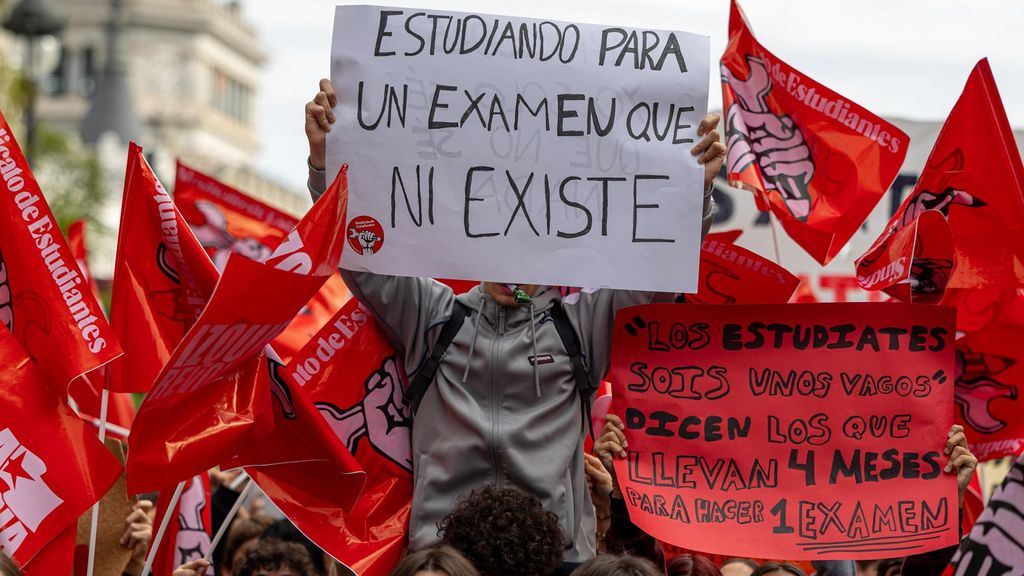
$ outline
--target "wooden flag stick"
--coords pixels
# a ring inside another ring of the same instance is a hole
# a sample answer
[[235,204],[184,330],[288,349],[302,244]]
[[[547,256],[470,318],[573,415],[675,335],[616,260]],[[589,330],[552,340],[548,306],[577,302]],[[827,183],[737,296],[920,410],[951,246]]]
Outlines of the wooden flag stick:
[[141,576],[149,576],[160,544],[172,516],[176,514],[176,509],[182,492],[187,480],[179,483],[176,488],[165,512],[157,532],[151,544]]

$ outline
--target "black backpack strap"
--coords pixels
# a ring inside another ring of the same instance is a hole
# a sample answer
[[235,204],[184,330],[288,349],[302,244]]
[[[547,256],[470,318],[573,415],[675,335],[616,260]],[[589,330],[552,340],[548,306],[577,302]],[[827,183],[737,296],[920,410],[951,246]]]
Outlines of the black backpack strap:
[[593,437],[593,432],[591,424],[591,411],[590,400],[596,388],[590,380],[578,334],[572,326],[567,315],[559,302],[557,301],[551,309],[552,318],[556,329],[569,357],[577,390],[579,394],[584,418],[583,423],[589,434]]
[[451,316],[442,328],[439,336],[432,349],[430,354],[423,364],[410,384],[406,392],[406,400],[411,409],[411,414],[415,415],[424,396],[433,381],[441,361],[456,335],[461,328],[466,318],[470,314],[470,310],[467,306],[456,300],[454,303]]

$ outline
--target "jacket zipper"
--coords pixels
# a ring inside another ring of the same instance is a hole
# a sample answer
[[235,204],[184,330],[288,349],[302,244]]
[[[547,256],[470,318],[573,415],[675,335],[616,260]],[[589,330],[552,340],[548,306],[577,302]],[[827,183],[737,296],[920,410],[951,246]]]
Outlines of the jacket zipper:
[[500,458],[499,451],[501,426],[500,425],[500,412],[501,400],[499,394],[500,389],[499,380],[500,370],[498,370],[501,354],[501,346],[505,331],[505,308],[497,305],[498,312],[497,336],[492,347],[492,355],[490,360],[491,370],[491,453],[495,474],[496,486],[500,489],[504,487],[503,465]]

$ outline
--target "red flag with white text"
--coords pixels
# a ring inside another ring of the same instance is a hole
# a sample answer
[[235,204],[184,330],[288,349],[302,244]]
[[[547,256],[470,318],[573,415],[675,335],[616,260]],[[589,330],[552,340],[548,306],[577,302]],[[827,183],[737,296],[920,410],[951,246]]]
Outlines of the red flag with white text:
[[366,483],[355,507],[348,511],[318,505],[318,494],[294,485],[275,471],[258,472],[252,476],[264,492],[301,531],[332,556],[363,576],[387,576],[398,562],[405,547],[412,496],[410,420],[404,397],[405,380],[395,351],[372,315],[354,299],[346,304],[295,357],[284,371],[308,393],[326,423],[366,473]]
[[10,330],[23,349],[36,364],[46,381],[62,389],[77,377],[121,356],[122,351],[89,284],[83,276],[31,171],[4,117],[0,115],[0,185],[3,189],[0,193],[0,322]]
[[726,236],[710,235],[702,242],[698,293],[681,295],[679,301],[687,303],[716,304],[754,304],[787,303],[800,283],[798,278],[781,266],[749,250],[734,244],[735,236],[731,234]]
[[[82,376],[71,383],[68,392],[77,405],[78,411],[83,417],[98,420],[101,414],[101,391],[104,384],[106,371],[110,369],[110,365],[105,365]],[[83,278],[90,287],[97,301],[100,302],[100,294],[95,280],[88,265],[88,252],[85,235],[86,225],[85,220],[77,220],[69,225],[67,231],[68,246],[78,265]],[[130,395],[114,392],[109,393],[107,421],[119,429],[129,430],[135,415],[135,404]],[[123,439],[127,437],[126,433],[122,435]]]
[[142,148],[131,142],[129,147],[111,302],[111,324],[123,343],[127,354],[112,366],[111,390],[118,392],[147,392],[174,349],[201,314],[218,280],[218,273],[145,159]]
[[[231,252],[237,252],[257,261],[264,261],[290,230],[298,224],[298,219],[237,190],[210,176],[178,162],[174,198],[182,214],[219,269],[223,269]],[[273,340],[274,350],[287,362],[350,297],[350,293],[338,274],[334,274],[300,312],[282,334]]]
[[728,153],[726,167],[730,183],[754,191],[760,210],[771,210],[789,236],[819,263],[826,264],[836,256],[862,224],[895,177],[909,146],[909,137],[893,125],[778,59],[755,39],[737,2],[732,0],[728,44],[721,60],[723,105]]
[[858,280],[865,289],[882,290],[899,299],[932,302],[941,300],[947,288],[1011,290],[1024,287],[1024,164],[1017,148],[987,60],[983,59],[974,68],[962,93],[942,128],[916,185],[874,244],[856,263]]
[[42,375],[8,330],[0,329],[0,379],[5,390],[0,396],[0,515],[3,519],[0,529],[0,550],[12,556],[22,567],[59,535],[77,522],[78,518],[107,492],[121,473],[122,467],[96,437],[96,430],[79,419],[66,404],[63,393],[44,382]]
[[336,269],[344,240],[335,232],[344,220],[348,188],[343,170],[324,196],[262,264],[235,253],[231,255],[215,292],[201,317],[175,350],[144,401],[129,441],[128,488],[132,493],[161,488],[223,464],[228,467],[292,463],[288,466],[296,475],[312,468],[318,481],[346,484],[347,489],[335,489],[320,496],[346,508],[354,501],[362,477],[358,467],[316,413],[305,394],[279,375],[280,364],[266,344],[283,330],[298,311]]

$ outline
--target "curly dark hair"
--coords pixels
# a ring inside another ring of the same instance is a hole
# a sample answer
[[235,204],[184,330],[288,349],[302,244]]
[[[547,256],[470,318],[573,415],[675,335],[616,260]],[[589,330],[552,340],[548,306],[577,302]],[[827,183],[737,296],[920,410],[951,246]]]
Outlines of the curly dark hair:
[[564,536],[555,514],[544,510],[538,498],[513,489],[486,485],[461,498],[449,514],[438,523],[438,531],[444,543],[462,552],[477,568],[482,576],[546,576],[554,573],[562,566],[564,547]]
[[261,539],[253,548],[248,551],[237,568],[233,573],[237,576],[251,576],[261,570],[278,570],[285,567],[289,568],[299,576],[315,576],[316,574],[307,551],[301,544],[274,539]]

